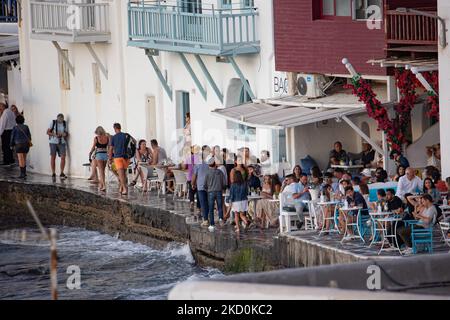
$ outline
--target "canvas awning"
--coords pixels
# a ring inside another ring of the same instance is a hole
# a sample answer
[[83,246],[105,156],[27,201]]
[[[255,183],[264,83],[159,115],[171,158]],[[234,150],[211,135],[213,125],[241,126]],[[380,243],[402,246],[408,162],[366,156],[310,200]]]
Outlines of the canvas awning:
[[257,100],[251,103],[230,107],[213,110],[212,113],[217,116],[237,123],[259,128],[278,129],[284,129],[332,119],[340,119],[344,116],[359,114],[366,112],[365,106],[353,95],[345,93],[336,94],[316,99],[309,99],[304,97],[294,96],[285,97],[262,100]]

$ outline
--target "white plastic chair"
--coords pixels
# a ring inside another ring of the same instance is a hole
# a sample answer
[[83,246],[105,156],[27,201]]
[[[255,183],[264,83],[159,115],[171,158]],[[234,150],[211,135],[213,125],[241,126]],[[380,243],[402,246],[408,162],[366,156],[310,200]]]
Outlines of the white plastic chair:
[[309,215],[305,215],[305,230],[314,230],[318,229],[318,225],[317,212],[318,212],[317,207],[317,203],[320,202],[316,199],[308,202]]
[[[175,183],[173,199],[175,200],[175,199],[177,195],[181,198],[182,198],[186,199],[187,195],[187,176],[185,171],[179,170],[172,170],[174,177]],[[184,196],[182,197],[179,195],[183,194],[184,192]]]
[[288,194],[284,193],[285,194],[281,193],[280,196],[280,213],[279,217],[280,231],[281,234],[286,233],[290,233],[290,232],[298,230],[297,225],[297,221],[299,221],[299,218],[295,210],[291,211],[287,211],[283,210],[284,207],[288,201],[284,198],[288,196]]

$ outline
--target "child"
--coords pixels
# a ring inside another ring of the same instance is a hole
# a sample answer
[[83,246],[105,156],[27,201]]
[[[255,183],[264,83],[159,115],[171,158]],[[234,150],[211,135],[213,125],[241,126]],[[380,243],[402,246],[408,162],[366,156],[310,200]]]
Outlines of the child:
[[243,181],[242,173],[237,169],[234,174],[234,178],[230,190],[230,201],[232,205],[232,210],[235,215],[235,222],[236,224],[235,229],[238,234],[240,232],[239,225],[239,217],[243,220],[245,224],[245,230],[249,226],[249,222],[246,216],[246,212],[248,209],[248,197],[247,199],[248,189],[247,184]]
[[210,232],[214,231],[214,211],[215,205],[217,202],[217,206],[219,215],[219,223],[222,227],[223,223],[223,190],[226,188],[227,182],[225,177],[221,170],[217,169],[215,159],[211,158],[208,162],[209,168],[205,178],[204,188],[208,195],[209,220],[210,228]]

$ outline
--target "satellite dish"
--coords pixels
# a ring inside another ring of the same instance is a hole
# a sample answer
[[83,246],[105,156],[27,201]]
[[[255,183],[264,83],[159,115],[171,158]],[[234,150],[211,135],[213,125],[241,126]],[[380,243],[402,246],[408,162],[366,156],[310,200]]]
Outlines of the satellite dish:
[[297,80],[297,87],[299,94],[303,96],[307,94],[307,82],[305,78],[303,77],[299,77]]

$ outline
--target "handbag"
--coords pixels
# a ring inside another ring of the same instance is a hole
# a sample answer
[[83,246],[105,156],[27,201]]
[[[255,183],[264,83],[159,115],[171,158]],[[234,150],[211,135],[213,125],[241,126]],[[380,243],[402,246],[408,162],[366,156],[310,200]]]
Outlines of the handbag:
[[33,144],[30,138],[28,138],[28,137],[24,131],[18,126],[17,127],[25,136],[27,138],[29,147],[32,147],[33,145]]

